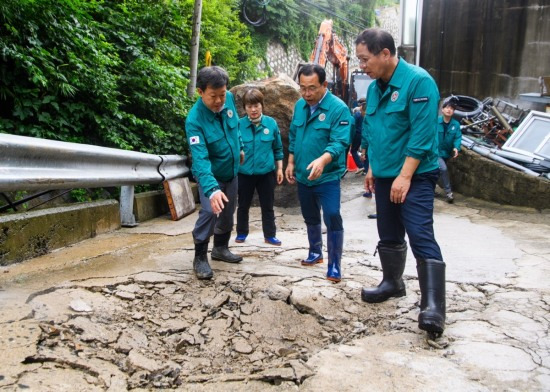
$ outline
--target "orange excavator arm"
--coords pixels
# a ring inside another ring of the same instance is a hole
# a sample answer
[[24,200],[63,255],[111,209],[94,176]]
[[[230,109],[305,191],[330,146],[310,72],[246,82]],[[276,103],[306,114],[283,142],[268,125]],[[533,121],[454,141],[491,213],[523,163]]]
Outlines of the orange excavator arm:
[[321,24],[315,46],[310,57],[310,62],[325,67],[328,60],[336,69],[337,67],[340,76],[341,90],[341,94],[344,95],[348,81],[348,59],[346,47],[339,41],[337,36],[333,32],[333,25],[332,20],[324,20]]

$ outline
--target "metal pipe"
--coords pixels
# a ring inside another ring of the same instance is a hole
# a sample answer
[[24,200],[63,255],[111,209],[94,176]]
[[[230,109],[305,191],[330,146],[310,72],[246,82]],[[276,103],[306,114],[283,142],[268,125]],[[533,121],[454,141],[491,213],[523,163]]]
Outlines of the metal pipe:
[[513,130],[507,121],[502,115],[498,109],[494,106],[491,106],[491,109],[495,115],[498,119],[501,124],[506,130],[513,131]]
[[495,148],[490,150],[495,154],[508,159],[515,161],[547,167],[550,171],[550,161],[545,159],[541,159],[530,157],[525,155],[507,151],[501,150]]
[[539,177],[541,175],[525,167],[498,155],[494,153],[488,148],[480,145],[476,142],[468,137],[463,135],[462,138],[462,145],[471,150],[483,156],[500,163],[513,168],[521,171],[527,174],[535,177]]
[[463,130],[477,125],[485,123],[494,119],[496,117],[492,116],[494,117],[489,117],[489,118],[478,121],[471,123],[470,123],[466,125],[461,125],[461,130]]

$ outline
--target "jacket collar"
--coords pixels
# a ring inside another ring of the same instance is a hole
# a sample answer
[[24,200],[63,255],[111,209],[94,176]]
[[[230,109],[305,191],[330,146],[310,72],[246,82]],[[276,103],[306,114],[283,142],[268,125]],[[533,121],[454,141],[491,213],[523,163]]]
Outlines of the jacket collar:
[[[208,120],[208,121],[213,122],[216,120],[216,114],[205,105],[201,97],[200,96],[197,102],[198,102],[198,107],[200,110],[202,116]],[[228,109],[226,104],[221,111],[218,113],[221,113],[225,118],[225,114]],[[228,96],[226,92],[226,94],[226,101],[227,103],[227,98]]]
[[[327,87],[326,93],[320,101],[318,109],[329,110],[330,108],[330,96],[333,94],[328,89]],[[303,110],[310,110],[310,107],[308,103],[302,98],[301,98],[303,102],[302,107]]]
[[399,61],[389,82],[389,85],[399,88],[403,85],[404,80],[405,80],[409,70],[410,66],[402,57],[401,58],[400,56]]
[[[246,114],[241,119],[241,121],[243,121],[242,125],[246,128],[251,127],[249,126],[254,125],[250,120]],[[266,118],[265,114],[262,114],[262,117],[260,123],[257,125],[262,125],[263,127],[267,127],[266,122]]]

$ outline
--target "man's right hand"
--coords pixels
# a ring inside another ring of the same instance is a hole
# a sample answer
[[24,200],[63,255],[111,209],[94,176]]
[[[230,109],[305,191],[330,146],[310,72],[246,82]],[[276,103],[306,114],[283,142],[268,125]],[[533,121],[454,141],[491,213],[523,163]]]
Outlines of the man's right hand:
[[210,200],[211,208],[213,213],[217,215],[221,213],[224,207],[224,202],[228,202],[229,201],[226,195],[221,191],[216,193],[210,198]]
[[285,172],[285,176],[287,180],[290,184],[294,184],[295,183],[294,170],[294,163],[290,163],[290,161],[287,165]]
[[374,194],[375,192],[375,185],[374,187],[375,180],[374,176],[373,176],[371,167],[369,167],[368,171],[365,177],[364,184],[364,188],[366,192],[370,192]]

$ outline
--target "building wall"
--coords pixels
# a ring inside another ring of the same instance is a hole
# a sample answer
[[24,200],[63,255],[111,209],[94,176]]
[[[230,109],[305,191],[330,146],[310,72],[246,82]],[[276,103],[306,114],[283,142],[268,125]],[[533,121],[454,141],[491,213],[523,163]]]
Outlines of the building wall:
[[538,76],[550,75],[550,0],[453,0],[423,0],[422,32],[421,36],[420,65],[431,73],[440,87],[441,95],[457,94],[473,96],[482,99],[488,96],[504,99],[530,107],[525,102],[519,101],[519,93],[539,92]]

